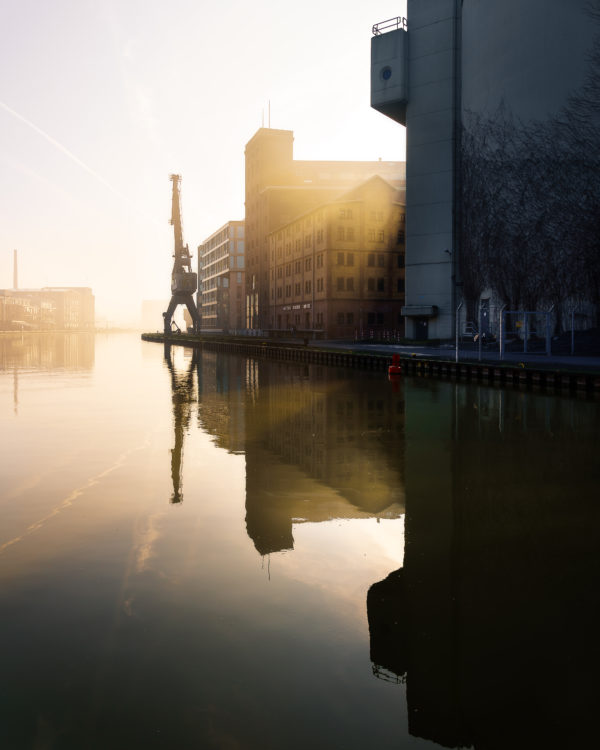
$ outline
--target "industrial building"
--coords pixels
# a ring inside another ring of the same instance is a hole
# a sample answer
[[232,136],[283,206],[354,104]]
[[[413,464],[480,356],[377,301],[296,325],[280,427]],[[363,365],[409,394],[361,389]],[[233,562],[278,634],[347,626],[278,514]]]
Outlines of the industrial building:
[[58,330],[62,331],[77,330],[93,330],[95,325],[95,301],[91,289],[87,287],[45,287],[41,289],[0,289],[0,330]]
[[404,187],[405,167],[404,162],[314,161],[293,160],[293,131],[260,128],[245,146],[245,160],[246,300],[246,327],[252,329],[268,329],[271,322],[270,275],[270,253],[268,235],[302,215],[327,203],[373,176],[378,175],[395,187]]
[[282,226],[268,236],[270,289],[269,331],[290,331],[307,336],[323,336],[327,338],[362,338],[366,331],[381,333],[385,331],[404,334],[401,310],[404,303],[404,217],[403,192],[376,175],[355,188]]
[[244,220],[228,222],[207,238],[198,248],[198,272],[199,286],[197,298],[197,305],[201,318],[202,330],[234,331],[245,328],[244,303],[245,273],[245,236]]
[[[371,55],[371,106],[406,127],[406,303],[404,309],[409,337],[451,338],[454,334],[456,308],[466,295],[463,233],[474,231],[462,214],[464,137],[475,117],[492,123],[501,108],[506,121],[524,127],[535,122],[534,130],[553,119],[569,120],[569,112],[584,83],[590,82],[591,50],[600,17],[600,6],[595,2],[596,17],[590,16],[588,0],[487,0],[408,0],[407,16],[374,25]],[[498,231],[496,255],[509,240]],[[596,158],[599,144],[590,144],[586,158]],[[560,202],[550,186],[545,203]],[[531,160],[541,157],[537,145],[529,150]],[[553,139],[542,138],[540,148],[546,148]],[[542,250],[538,264],[545,263]],[[600,71],[592,70],[597,82]]]

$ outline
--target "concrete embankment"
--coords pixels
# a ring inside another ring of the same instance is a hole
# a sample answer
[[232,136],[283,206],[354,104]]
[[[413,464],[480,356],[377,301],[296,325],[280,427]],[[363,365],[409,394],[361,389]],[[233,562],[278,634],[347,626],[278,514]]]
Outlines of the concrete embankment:
[[435,377],[502,385],[542,388],[547,391],[560,393],[573,391],[600,394],[600,367],[594,367],[595,359],[590,366],[553,361],[550,357],[531,362],[489,360],[477,361],[475,357],[461,356],[459,363],[454,360],[454,350],[445,350],[435,354],[420,352],[398,351],[399,347],[348,342],[344,344],[313,341],[307,343],[250,337],[234,337],[209,335],[175,334],[168,335],[157,333],[142,333],[142,339],[146,341],[193,347],[197,346],[210,351],[219,351],[249,356],[258,356],[271,359],[349,367],[387,372],[394,354],[399,354],[404,374]]

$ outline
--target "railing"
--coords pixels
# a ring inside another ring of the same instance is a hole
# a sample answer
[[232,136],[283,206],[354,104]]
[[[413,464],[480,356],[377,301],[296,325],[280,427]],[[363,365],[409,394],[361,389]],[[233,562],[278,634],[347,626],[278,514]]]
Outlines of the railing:
[[402,29],[406,32],[408,25],[406,17],[394,17],[396,18],[389,19],[373,25],[372,29],[372,33],[374,36],[394,30]]

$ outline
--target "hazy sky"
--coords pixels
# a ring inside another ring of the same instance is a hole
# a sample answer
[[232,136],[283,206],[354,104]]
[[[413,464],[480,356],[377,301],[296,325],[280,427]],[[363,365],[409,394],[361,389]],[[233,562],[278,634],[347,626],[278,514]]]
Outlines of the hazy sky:
[[194,248],[228,219],[244,218],[244,146],[267,116],[271,101],[271,127],[294,130],[296,159],[404,159],[404,130],[368,106],[371,24],[405,13],[405,1],[309,0],[299,3],[270,0],[260,2],[181,0],[0,0],[0,287],[12,287],[12,248],[19,249],[19,286],[90,285],[96,295],[97,314],[116,322],[132,322],[139,317],[141,299],[169,298],[173,239],[170,224],[170,172],[182,173],[184,239]]

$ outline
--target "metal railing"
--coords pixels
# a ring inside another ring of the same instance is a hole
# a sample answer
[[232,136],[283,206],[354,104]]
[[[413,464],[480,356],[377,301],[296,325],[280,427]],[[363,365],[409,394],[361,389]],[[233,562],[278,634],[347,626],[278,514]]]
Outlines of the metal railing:
[[402,29],[407,32],[408,25],[406,17],[395,17],[378,23],[373,25],[372,30],[372,34],[375,36],[394,30]]

